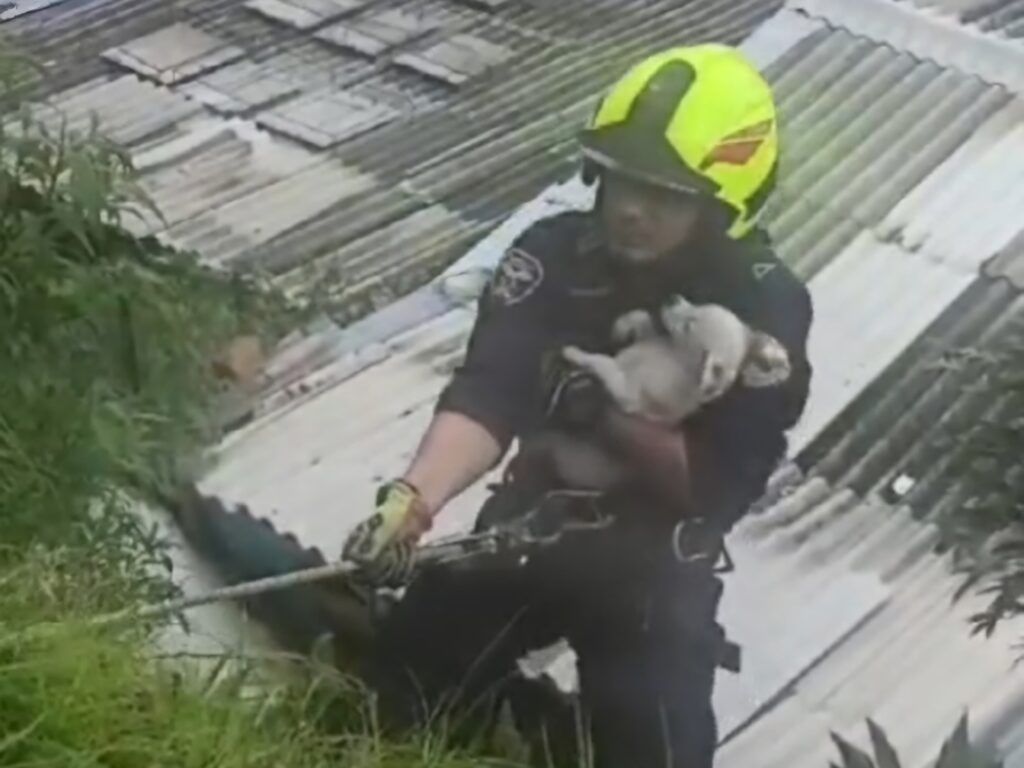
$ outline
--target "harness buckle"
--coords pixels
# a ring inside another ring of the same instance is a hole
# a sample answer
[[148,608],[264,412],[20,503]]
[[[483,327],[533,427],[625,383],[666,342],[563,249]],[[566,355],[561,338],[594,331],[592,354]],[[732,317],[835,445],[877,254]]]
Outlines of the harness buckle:
[[613,524],[614,518],[602,510],[600,502],[603,497],[603,492],[583,490],[559,489],[547,492],[533,510],[524,516],[516,527],[521,538],[531,544],[550,544],[560,539],[566,534],[585,531],[596,531],[605,529]]
[[687,518],[680,521],[674,526],[671,539],[673,555],[678,562],[684,564],[695,564],[710,563],[714,574],[729,573],[735,571],[735,565],[721,535],[703,518]]

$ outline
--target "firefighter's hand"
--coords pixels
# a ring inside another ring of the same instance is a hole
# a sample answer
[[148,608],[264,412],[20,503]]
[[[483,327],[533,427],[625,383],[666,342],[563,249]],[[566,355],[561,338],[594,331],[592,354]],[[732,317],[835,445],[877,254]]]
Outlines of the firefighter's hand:
[[393,480],[380,487],[377,492],[375,512],[357,525],[349,535],[343,548],[342,557],[360,567],[361,575],[373,584],[384,586],[399,586],[406,582],[412,574],[417,544],[420,538],[431,527],[431,516],[415,488],[402,480]]
[[608,399],[600,382],[594,375],[573,365],[560,355],[548,360],[544,372],[543,387],[545,391],[546,409],[546,419],[550,424],[569,430],[586,430],[595,424],[605,409]]

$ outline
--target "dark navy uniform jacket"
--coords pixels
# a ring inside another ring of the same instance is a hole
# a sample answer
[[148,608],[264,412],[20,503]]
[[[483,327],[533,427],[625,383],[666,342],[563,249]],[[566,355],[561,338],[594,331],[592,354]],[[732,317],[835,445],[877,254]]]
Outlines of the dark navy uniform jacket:
[[683,423],[689,449],[691,484],[702,516],[713,516],[726,531],[764,492],[767,480],[788,449],[785,432],[798,421],[807,399],[811,372],[805,349],[813,312],[807,289],[774,254],[766,237],[758,231],[741,241],[699,237],[682,252],[652,268],[616,263],[603,247],[593,213],[572,212],[539,221],[521,235],[505,255],[479,302],[479,313],[469,341],[465,360],[441,395],[437,409],[461,412],[484,426],[506,449],[515,437],[524,437],[542,426],[545,406],[544,366],[567,343],[592,351],[614,353],[609,336],[615,319],[632,308],[655,309],[673,294],[680,294],[692,303],[717,303],[733,311],[750,326],[774,336],[789,350],[794,373],[786,383],[775,388],[750,389],[738,382],[731,391]]

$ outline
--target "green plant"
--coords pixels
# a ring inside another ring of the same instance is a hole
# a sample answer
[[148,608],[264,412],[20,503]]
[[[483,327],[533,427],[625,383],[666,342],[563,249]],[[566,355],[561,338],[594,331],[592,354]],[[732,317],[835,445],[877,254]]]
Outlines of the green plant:
[[1024,319],[1018,318],[1005,330],[999,342],[984,350],[963,352],[956,363],[969,377],[975,392],[985,404],[985,413],[971,423],[951,422],[939,445],[952,457],[947,474],[957,485],[963,501],[938,520],[945,544],[953,550],[955,568],[964,578],[958,597],[974,592],[990,599],[987,605],[971,617],[973,632],[991,635],[1002,620],[1024,613],[1024,466],[1019,461],[1024,452]]
[[[94,574],[83,584],[80,552],[34,548],[15,566],[0,573],[0,763],[11,768],[108,766],[115,768],[326,768],[336,766],[363,768],[512,768],[512,763],[465,752],[451,752],[438,734],[425,732],[404,740],[385,740],[374,720],[368,698],[360,686],[317,660],[253,659],[225,655],[203,665],[176,656],[168,661],[154,655],[146,627],[136,625],[100,630],[83,621],[95,612],[96,605],[125,592],[122,576]],[[24,631],[47,620],[46,633]]]
[[[849,743],[836,734],[832,736],[840,755],[841,763],[831,763],[832,768],[901,768],[902,765],[896,752],[884,731],[872,721],[868,719],[867,723],[873,750],[872,756]],[[970,744],[968,729],[968,720],[965,714],[958,723],[954,731],[943,744],[933,768],[1001,768],[1002,763],[992,759]]]
[[[215,435],[209,404],[217,389],[208,361],[227,339],[240,332],[279,333],[279,326],[268,328],[267,319],[287,321],[282,302],[248,278],[216,273],[201,266],[194,255],[173,252],[152,239],[136,239],[120,228],[126,217],[154,210],[138,185],[128,155],[104,139],[96,124],[76,135],[57,120],[43,119],[23,105],[13,105],[0,127],[0,467],[0,508],[5,542],[82,546],[116,570],[163,561],[152,531],[140,529],[121,490],[130,485],[149,487],[165,481],[176,459]],[[10,73],[9,61],[0,56],[0,87]]]
[[14,767],[67,766],[238,768],[317,768],[344,765],[366,768],[465,768],[487,764],[479,755],[453,755],[435,734],[426,733],[399,743],[380,737],[363,690],[313,664],[283,681],[265,675],[264,663],[225,657],[214,664],[215,675],[179,657],[166,664],[154,656],[152,623],[97,630],[87,618],[171,594],[165,543],[132,512],[131,492],[165,483],[177,461],[216,434],[209,403],[218,390],[209,362],[230,338],[255,332],[269,341],[289,328],[296,315],[276,293],[264,290],[255,277],[221,274],[202,267],[193,255],[171,251],[153,239],[136,239],[121,228],[127,217],[151,209],[125,153],[105,140],[96,124],[79,134],[24,108],[5,86],[10,62],[0,50],[0,97],[7,118],[0,126],[0,522],[0,763]]

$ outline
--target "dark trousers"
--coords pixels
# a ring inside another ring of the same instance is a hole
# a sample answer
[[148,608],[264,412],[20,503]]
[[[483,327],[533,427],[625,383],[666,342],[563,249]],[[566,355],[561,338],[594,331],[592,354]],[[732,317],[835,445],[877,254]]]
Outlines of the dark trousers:
[[497,704],[510,697],[519,723],[547,729],[560,763],[576,759],[570,746],[578,741],[562,711],[538,712],[536,691],[523,686],[515,662],[525,654],[565,637],[577,653],[583,734],[598,768],[710,768],[718,733],[711,702],[720,637],[715,618],[722,585],[708,568],[680,564],[671,554],[668,538],[637,525],[618,524],[604,531],[577,534],[533,555],[527,563],[509,562],[469,568],[447,567],[424,572],[381,624],[375,654],[364,671],[367,680],[377,693],[383,722],[392,728],[441,727],[448,733],[472,734],[489,722]]

